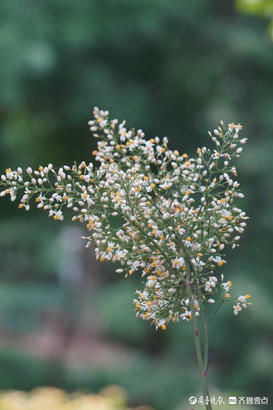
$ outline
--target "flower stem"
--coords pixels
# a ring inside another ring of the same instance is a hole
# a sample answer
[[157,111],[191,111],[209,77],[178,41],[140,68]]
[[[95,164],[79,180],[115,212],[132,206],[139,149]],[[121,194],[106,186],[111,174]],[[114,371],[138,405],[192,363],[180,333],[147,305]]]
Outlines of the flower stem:
[[187,254],[188,253],[185,253],[187,257],[187,261],[191,270],[193,271],[196,287],[197,294],[197,298],[199,303],[200,314],[200,318],[202,323],[203,329],[203,337],[204,341],[203,352],[203,368],[205,373],[204,377],[206,377],[208,372],[208,327],[205,316],[203,304],[202,297],[199,285],[198,274],[194,266],[191,262]]
[[[199,365],[201,381],[202,385],[203,397],[205,404],[206,410],[212,410],[206,377],[207,377],[208,350],[207,325],[205,321],[204,315],[202,315],[202,319],[204,330],[204,359],[202,356],[202,351],[201,347],[200,334],[198,328],[197,320],[195,314],[190,282],[188,279],[186,282],[186,286],[188,290],[190,307],[192,314],[192,321],[194,336],[196,353],[198,365]],[[206,398],[208,399],[208,403],[206,403]]]

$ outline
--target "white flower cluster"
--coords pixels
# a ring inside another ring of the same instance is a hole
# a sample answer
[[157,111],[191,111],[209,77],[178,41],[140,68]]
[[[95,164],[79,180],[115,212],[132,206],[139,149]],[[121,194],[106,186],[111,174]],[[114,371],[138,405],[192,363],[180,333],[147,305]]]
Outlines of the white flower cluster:
[[237,298],[237,302],[236,305],[233,306],[234,311],[234,315],[236,315],[237,317],[238,313],[243,309],[241,308],[248,308],[246,307],[252,304],[247,301],[250,299],[250,295],[248,294],[247,294],[243,296],[242,295]]
[[[63,220],[63,210],[70,207],[73,212],[73,221],[78,221],[85,224],[90,233],[86,238],[88,247],[94,243],[97,257],[101,261],[118,261],[121,266],[116,272],[129,276],[139,271],[145,279],[144,291],[137,291],[135,310],[142,319],[151,319],[155,326],[164,329],[169,321],[190,320],[193,314],[200,315],[200,304],[215,303],[211,295],[222,288],[229,295],[224,283],[219,286],[219,270],[226,262],[224,252],[228,245],[235,249],[246,225],[247,216],[236,204],[242,197],[233,160],[239,156],[247,139],[238,137],[242,125],[229,124],[227,130],[223,124],[210,135],[215,147],[213,151],[205,147],[198,148],[196,157],[190,158],[188,154],[169,149],[166,136],[162,141],[157,137],[146,140],[143,130],[126,129],[125,122],[120,123],[116,120],[110,120],[108,112],[94,108],[94,120],[88,122],[94,136],[98,138],[97,149],[93,153],[98,165],[82,163],[71,167],[66,165],[56,170],[51,164],[34,171],[29,167],[24,173],[20,167],[14,171],[7,169],[0,182],[3,187],[1,196],[10,195],[11,201],[15,200],[18,193],[22,192],[19,207],[29,211],[32,198],[38,207],[47,211],[54,220]],[[236,314],[241,309],[235,307]]]

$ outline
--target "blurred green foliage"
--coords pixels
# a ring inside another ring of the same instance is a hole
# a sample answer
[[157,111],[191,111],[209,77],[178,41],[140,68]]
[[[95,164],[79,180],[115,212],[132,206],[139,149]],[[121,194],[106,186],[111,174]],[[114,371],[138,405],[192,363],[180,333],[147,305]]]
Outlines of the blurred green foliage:
[[6,282],[2,281],[0,288],[0,318],[1,326],[8,332],[12,331],[16,334],[23,332],[24,333],[30,331],[39,331],[43,325],[42,320],[46,313],[57,311],[63,304],[65,300],[64,290],[52,285],[44,283],[41,284],[33,282],[27,284],[23,283]]
[[[233,318],[231,305],[227,303],[217,316],[211,330],[210,343],[213,352],[210,366],[209,383],[224,392],[264,395],[269,392],[273,382],[270,364],[273,360],[271,347],[273,332],[272,324],[273,310],[272,304],[273,188],[273,105],[271,85],[273,81],[273,44],[265,34],[267,21],[238,13],[235,1],[197,0],[192,2],[177,0],[83,0],[79,2],[58,0],[47,2],[28,0],[2,0],[0,4],[0,154],[1,168],[52,163],[56,165],[90,158],[95,145],[87,126],[93,104],[110,110],[113,116],[127,119],[128,126],[143,128],[149,136],[168,136],[172,147],[192,153],[198,145],[208,144],[207,130],[215,127],[219,120],[241,122],[249,141],[239,163],[239,178],[246,196],[242,204],[251,218],[240,249],[228,255],[230,262],[223,271],[236,285],[236,292],[252,293],[253,307],[237,318]],[[124,386],[132,399],[140,403],[147,402],[159,409],[172,410],[188,396],[197,393],[198,377],[193,349],[191,328],[186,324],[170,326],[166,332],[157,333],[146,323],[135,318],[131,301],[135,290],[141,286],[135,279],[126,281],[112,277],[112,267],[108,266],[103,286],[90,296],[90,309],[100,322],[106,339],[120,344],[131,352],[130,358],[119,365],[97,366],[83,371],[66,368],[60,384],[66,389],[86,388],[96,391],[107,384],[118,383]],[[0,316],[1,332],[27,333],[42,328],[41,319],[47,312],[62,309],[69,312],[67,298],[58,286],[58,236],[62,228],[36,211],[25,214],[3,198],[0,204],[0,270],[2,279],[0,283]],[[3,350],[0,356],[0,388],[15,388],[30,389],[40,384],[57,384],[51,363],[38,362],[22,353]],[[241,0],[236,4],[242,10],[246,1]]]
[[9,349],[0,349],[0,357],[1,367],[0,378],[1,390],[8,389],[28,390],[43,385],[47,385],[50,381],[49,373],[50,375],[49,366],[41,360],[37,360]]
[[247,13],[264,17],[270,20],[270,23],[268,28],[268,32],[272,40],[273,40],[273,1],[271,0],[237,0],[236,4],[238,9],[239,10],[245,13]]

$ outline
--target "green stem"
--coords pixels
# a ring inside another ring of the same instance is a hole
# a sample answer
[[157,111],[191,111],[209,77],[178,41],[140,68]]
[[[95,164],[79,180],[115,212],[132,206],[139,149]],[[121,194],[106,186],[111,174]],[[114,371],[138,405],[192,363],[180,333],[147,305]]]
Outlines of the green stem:
[[204,368],[207,373],[208,371],[208,327],[207,323],[203,314],[203,312],[201,312],[201,320],[203,324],[204,340]]
[[222,298],[218,304],[214,312],[212,313],[211,318],[212,319],[214,319],[215,316],[218,311],[224,302],[225,300]]
[[200,318],[203,326],[204,348],[203,352],[204,364],[204,369],[207,373],[208,369],[208,327],[205,316],[204,311],[202,297],[199,284],[198,275],[196,270],[194,266],[190,263],[190,265],[192,269],[194,274],[197,292],[198,299],[200,311]]
[[202,357],[201,343],[200,338],[200,334],[198,328],[197,320],[195,314],[192,292],[191,293],[190,275],[190,271],[187,276],[186,287],[188,291],[190,307],[192,316],[192,322],[194,335],[196,354],[199,367],[202,386],[203,397],[205,401],[207,396],[208,400],[208,404],[205,404],[206,410],[212,410],[206,377],[207,377],[208,350],[208,346],[207,327],[204,316],[202,321],[204,326],[204,348],[206,349],[204,352],[204,360]]

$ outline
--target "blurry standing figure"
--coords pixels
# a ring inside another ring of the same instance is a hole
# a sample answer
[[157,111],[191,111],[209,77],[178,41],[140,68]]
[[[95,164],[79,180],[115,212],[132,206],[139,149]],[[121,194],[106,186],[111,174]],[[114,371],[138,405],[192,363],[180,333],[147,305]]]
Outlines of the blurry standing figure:
[[[59,236],[57,242],[59,256],[58,267],[58,271],[60,286],[64,289],[66,302],[65,311],[64,336],[67,341],[67,346],[71,342],[73,337],[79,332],[84,331],[84,328],[89,327],[91,318],[89,309],[88,319],[89,323],[84,323],[86,306],[94,293],[99,287],[100,270],[101,270],[100,264],[96,261],[95,252],[87,251],[83,245],[84,243],[82,237],[85,233],[84,230],[77,226],[65,226]],[[95,319],[97,313],[92,311]],[[85,330],[89,333],[90,328]]]
[[[55,330],[59,337],[59,341],[52,346],[53,351],[55,384],[61,385],[65,372],[66,365],[70,357],[70,353],[73,353],[73,348],[75,344],[80,344],[84,337],[90,338],[97,337],[98,333],[96,324],[96,312],[92,309],[90,314],[89,302],[98,287],[99,269],[99,264],[96,260],[94,252],[86,251],[81,237],[85,233],[80,227],[74,226],[66,226],[61,231],[56,241],[58,260],[58,268],[59,286],[63,289],[64,298],[63,309],[56,323],[57,329]],[[88,311],[88,316],[84,313]]]
[[61,333],[62,331],[61,355],[64,359],[68,349],[73,341],[73,339],[78,332],[81,320],[84,302],[85,298],[83,292],[84,289],[88,290],[89,288],[85,282],[84,255],[84,250],[81,237],[83,233],[82,228],[75,226],[68,226],[63,228],[58,238],[57,242],[59,250],[58,271],[60,286],[61,286],[65,296],[65,304],[63,312]]
[[83,235],[83,231],[80,227],[74,226],[68,226],[63,228],[59,236],[58,241],[59,252],[58,271],[61,286],[69,288],[77,288],[81,287],[85,275],[84,262],[84,252],[83,241],[80,237]]

